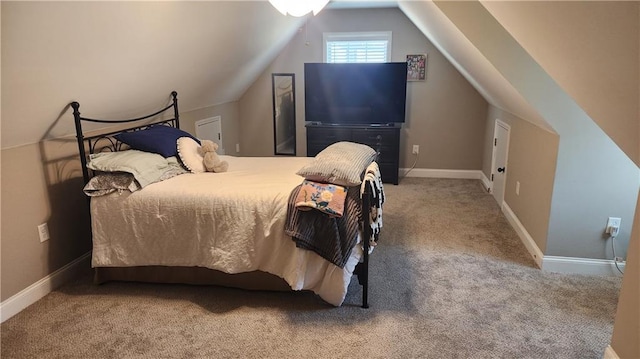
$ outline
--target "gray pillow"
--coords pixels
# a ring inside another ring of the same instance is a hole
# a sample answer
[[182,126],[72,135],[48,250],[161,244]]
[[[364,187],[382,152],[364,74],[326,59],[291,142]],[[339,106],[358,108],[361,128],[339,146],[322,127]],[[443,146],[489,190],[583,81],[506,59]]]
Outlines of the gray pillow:
[[338,142],[329,146],[316,155],[312,162],[300,169],[297,174],[311,181],[329,183],[345,186],[355,186],[362,184],[362,176],[367,166],[373,162],[376,156],[376,151],[369,146],[350,142]]
[[128,150],[116,152],[103,152],[90,155],[90,161],[86,166],[92,170],[104,172],[127,172],[132,174],[142,188],[149,184],[156,182],[165,172],[169,166],[168,160],[158,154],[134,150]]
[[133,192],[140,188],[131,173],[125,172],[107,172],[98,174],[90,179],[90,180],[84,188],[84,193],[88,196],[100,196],[112,193],[117,191],[120,192],[127,190]]

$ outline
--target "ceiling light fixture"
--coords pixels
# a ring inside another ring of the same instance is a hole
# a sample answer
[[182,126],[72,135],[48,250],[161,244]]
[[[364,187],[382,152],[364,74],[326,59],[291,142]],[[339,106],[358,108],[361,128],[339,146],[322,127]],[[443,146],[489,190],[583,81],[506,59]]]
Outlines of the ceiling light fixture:
[[313,12],[313,15],[317,15],[327,4],[330,0],[269,0],[272,6],[276,8],[280,12],[284,15],[289,15],[297,17],[301,17],[309,13],[309,12]]

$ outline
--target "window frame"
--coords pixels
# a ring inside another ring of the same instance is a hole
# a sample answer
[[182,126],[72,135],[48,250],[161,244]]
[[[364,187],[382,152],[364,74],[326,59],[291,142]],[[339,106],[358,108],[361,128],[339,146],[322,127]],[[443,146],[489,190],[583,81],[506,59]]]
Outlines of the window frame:
[[392,31],[373,31],[371,32],[327,32],[323,33],[323,63],[329,63],[327,57],[327,43],[334,41],[387,41],[386,52],[386,58],[384,62],[391,62],[392,40]]

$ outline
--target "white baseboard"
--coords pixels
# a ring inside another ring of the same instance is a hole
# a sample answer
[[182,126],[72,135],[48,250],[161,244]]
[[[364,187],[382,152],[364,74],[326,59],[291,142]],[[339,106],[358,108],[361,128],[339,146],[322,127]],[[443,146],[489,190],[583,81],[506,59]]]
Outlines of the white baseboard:
[[415,168],[410,170],[409,168],[400,168],[399,173],[400,177],[418,177],[441,178],[466,179],[480,179],[483,174],[481,170],[460,170],[438,169],[433,169]]
[[[507,219],[518,235],[539,268],[545,271],[560,273],[611,276],[620,274],[616,268],[613,260],[594,259],[588,258],[567,257],[544,255],[530,235],[506,202],[503,202],[502,211]],[[625,263],[617,263],[621,270],[624,271]]]
[[482,171],[480,171],[481,177],[481,179],[483,186],[487,192],[491,193],[491,182],[485,175]]
[[603,359],[620,359],[620,358],[611,346],[612,345],[608,345],[604,352]]
[[74,278],[83,265],[90,266],[91,250],[80,257],[33,284],[4,301],[0,305],[0,313],[1,323],[17,314],[27,307],[45,296],[56,288]]
[[[561,273],[566,273],[592,275],[609,276],[620,275],[620,273],[617,269],[613,260],[609,260],[585,258],[554,256],[548,255],[544,257],[542,264],[542,269],[546,271]],[[624,272],[625,263],[618,263],[620,270]]]
[[518,235],[539,268],[542,268],[543,260],[543,254],[531,236],[515,214],[511,209],[505,201],[501,207],[504,214],[506,218]]
[[480,179],[486,191],[490,192],[491,185],[490,181],[481,170],[460,170],[438,169],[428,169],[420,168],[416,169],[400,168],[399,173],[400,177],[412,177],[435,178],[471,179]]

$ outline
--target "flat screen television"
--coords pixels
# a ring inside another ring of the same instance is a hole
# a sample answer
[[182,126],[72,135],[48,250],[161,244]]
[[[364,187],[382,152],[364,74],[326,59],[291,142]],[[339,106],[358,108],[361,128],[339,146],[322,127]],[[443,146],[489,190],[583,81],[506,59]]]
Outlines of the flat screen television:
[[352,125],[381,125],[405,122],[407,71],[407,62],[390,63],[305,63],[304,68],[305,94],[305,121],[314,123]]

